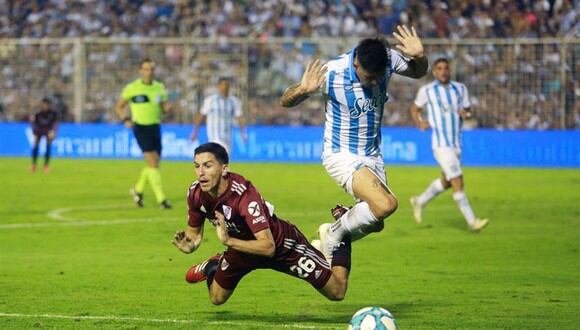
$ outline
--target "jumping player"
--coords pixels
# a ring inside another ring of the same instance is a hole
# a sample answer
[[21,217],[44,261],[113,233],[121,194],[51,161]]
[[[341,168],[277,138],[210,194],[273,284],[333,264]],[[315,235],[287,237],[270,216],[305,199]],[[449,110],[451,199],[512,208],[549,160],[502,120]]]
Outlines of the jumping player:
[[350,239],[347,234],[333,253],[332,265],[328,263],[323,254],[312,246],[296,226],[279,218],[274,214],[272,205],[265,201],[255,187],[241,175],[230,172],[228,167],[229,157],[224,147],[217,143],[210,142],[202,145],[195,149],[194,165],[198,180],[191,185],[188,194],[188,228],[175,234],[172,243],[184,253],[193,253],[200,245],[203,237],[204,219],[208,219],[216,228],[218,239],[227,247],[224,253],[213,256],[199,264],[192,266],[186,274],[186,281],[190,283],[207,282],[211,302],[217,305],[225,303],[232,294],[241,279],[247,274],[256,269],[272,269],[305,280],[330,300],[341,300],[345,297],[350,266]]
[[427,72],[428,64],[422,43],[414,28],[410,29],[400,25],[393,35],[401,44],[396,46],[403,54],[389,47],[379,39],[365,39],[349,52],[343,54],[323,65],[319,60],[309,63],[300,82],[288,88],[280,99],[281,106],[292,107],[297,105],[313,94],[321,91],[326,100],[325,110],[326,116],[324,139],[323,164],[329,175],[342,187],[357,200],[357,203],[333,224],[322,224],[319,229],[321,249],[327,258],[331,258],[332,251],[346,234],[350,234],[353,242],[373,232],[381,231],[384,226],[383,220],[397,210],[398,201],[388,185],[381,153],[381,125],[384,109],[384,103],[388,100],[387,85],[395,73],[412,78],[421,78]]
[[51,146],[52,142],[55,138],[58,125],[58,115],[51,107],[51,100],[48,98],[43,98],[40,104],[40,110],[33,115],[30,116],[30,120],[34,137],[34,143],[32,153],[32,162],[31,171],[35,172],[37,168],[37,161],[39,150],[39,145],[43,135],[46,139],[46,148],[44,166],[44,172],[47,173],[50,171],[49,164],[51,153]]

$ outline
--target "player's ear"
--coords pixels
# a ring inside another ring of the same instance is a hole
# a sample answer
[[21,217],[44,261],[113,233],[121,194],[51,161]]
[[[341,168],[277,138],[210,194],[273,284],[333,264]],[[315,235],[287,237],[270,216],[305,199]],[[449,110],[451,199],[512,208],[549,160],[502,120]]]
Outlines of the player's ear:
[[227,164],[223,164],[222,167],[222,175],[223,177],[227,176],[229,172],[229,168]]

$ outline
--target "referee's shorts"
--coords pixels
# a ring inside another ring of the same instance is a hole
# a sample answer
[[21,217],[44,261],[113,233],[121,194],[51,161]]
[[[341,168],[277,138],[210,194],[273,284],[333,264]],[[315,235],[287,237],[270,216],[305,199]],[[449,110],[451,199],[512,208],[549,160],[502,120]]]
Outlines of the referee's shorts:
[[162,145],[161,147],[161,132],[159,124],[149,125],[141,125],[134,123],[133,126],[133,130],[134,134],[139,146],[143,152],[149,152],[156,151],[161,156]]

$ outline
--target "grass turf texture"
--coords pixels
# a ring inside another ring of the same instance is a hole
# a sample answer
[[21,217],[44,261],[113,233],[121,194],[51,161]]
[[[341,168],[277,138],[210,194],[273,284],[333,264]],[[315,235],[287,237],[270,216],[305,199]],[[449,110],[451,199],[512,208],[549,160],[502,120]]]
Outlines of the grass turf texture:
[[[480,234],[470,234],[448,191],[427,206],[422,226],[414,224],[408,198],[419,193],[439,174],[436,168],[388,166],[388,179],[400,202],[399,210],[388,220],[386,229],[354,244],[352,270],[346,300],[338,303],[328,301],[305,282],[270,270],[259,270],[244,278],[229,301],[223,306],[211,306],[205,284],[189,285],[183,279],[188,267],[221,250],[212,227],[208,223],[202,247],[192,255],[182,254],[169,243],[174,232],[186,226],[185,193],[194,176],[193,166],[185,162],[163,162],[162,173],[165,190],[175,209],[168,211],[159,210],[150,190],[146,190],[145,209],[135,209],[127,190],[134,183],[143,163],[139,161],[87,160],[55,160],[50,174],[28,172],[29,160],[4,158],[0,162],[2,185],[0,194],[0,328],[54,327],[59,328],[155,328],[159,327],[220,329],[233,327],[243,329],[279,328],[344,329],[352,314],[363,306],[382,306],[393,313],[401,329],[577,328],[580,323],[580,206],[580,171],[570,170],[465,168],[467,191],[476,214],[489,217],[492,223]],[[275,205],[278,215],[295,223],[311,239],[319,224],[330,219],[329,209],[338,202],[351,204],[351,198],[334,184],[319,164],[233,164],[232,169],[253,181],[265,198]],[[70,207],[59,214],[69,220],[52,220],[46,212]],[[91,221],[85,226],[67,226],[59,223]],[[7,224],[21,224],[29,227],[11,228]],[[146,222],[123,223],[126,219]],[[74,318],[55,318],[56,314]],[[98,225],[101,221],[118,223]]]

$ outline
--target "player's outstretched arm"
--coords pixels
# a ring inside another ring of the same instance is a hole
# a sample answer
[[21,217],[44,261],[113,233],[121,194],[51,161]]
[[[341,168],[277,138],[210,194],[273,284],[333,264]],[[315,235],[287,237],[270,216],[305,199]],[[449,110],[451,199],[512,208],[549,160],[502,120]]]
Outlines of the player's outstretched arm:
[[217,221],[216,222],[216,230],[218,238],[223,244],[233,249],[246,253],[260,256],[273,257],[276,249],[274,239],[269,228],[254,233],[256,240],[243,240],[230,237],[228,234],[224,216],[220,212],[216,211],[215,213]]
[[194,252],[200,245],[202,240],[203,234],[203,226],[197,227],[193,227],[189,226],[186,231],[177,231],[171,243],[177,247],[181,251],[188,254]]
[[327,70],[323,63],[318,58],[312,62],[309,62],[304,73],[300,83],[298,83],[287,88],[280,100],[280,105],[284,107],[292,107],[296,106],[308,98],[310,94],[316,92],[325,81],[325,75]]
[[408,69],[400,74],[409,77],[417,79],[422,77],[427,73],[428,67],[428,60],[424,53],[424,48],[421,41],[416,32],[415,28],[411,26],[411,31],[405,26],[397,26],[397,31],[392,34],[401,44],[395,46],[406,55],[412,57],[412,60],[408,62]]

